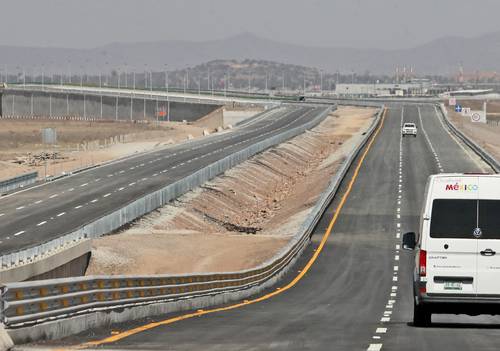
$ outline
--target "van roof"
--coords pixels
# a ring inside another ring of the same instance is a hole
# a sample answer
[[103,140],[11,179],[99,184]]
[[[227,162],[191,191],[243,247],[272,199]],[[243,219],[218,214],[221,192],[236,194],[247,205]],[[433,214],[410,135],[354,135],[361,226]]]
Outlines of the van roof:
[[447,178],[452,177],[456,178],[459,177],[463,178],[472,177],[496,177],[500,178],[500,174],[484,173],[439,173],[441,174],[436,174],[429,176],[432,178]]

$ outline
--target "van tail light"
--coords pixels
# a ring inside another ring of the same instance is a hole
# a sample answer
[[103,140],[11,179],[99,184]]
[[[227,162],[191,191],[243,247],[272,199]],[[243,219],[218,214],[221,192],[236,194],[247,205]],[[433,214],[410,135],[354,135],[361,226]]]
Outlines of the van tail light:
[[427,258],[426,251],[424,250],[420,250],[419,253],[419,273],[420,277],[425,277],[426,275],[426,270]]

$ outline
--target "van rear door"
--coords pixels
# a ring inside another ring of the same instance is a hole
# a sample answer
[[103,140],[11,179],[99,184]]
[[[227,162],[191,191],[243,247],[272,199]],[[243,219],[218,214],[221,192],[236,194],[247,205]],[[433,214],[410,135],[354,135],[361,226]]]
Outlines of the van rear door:
[[477,260],[478,240],[474,238],[473,233],[477,225],[477,200],[473,198],[457,198],[436,198],[432,200],[432,209],[429,228],[429,235],[426,242],[427,256],[427,294],[461,294],[472,295],[476,294],[477,276]]
[[488,176],[490,177],[479,177],[478,226],[481,235],[478,240],[478,250],[477,295],[500,295],[500,177]]

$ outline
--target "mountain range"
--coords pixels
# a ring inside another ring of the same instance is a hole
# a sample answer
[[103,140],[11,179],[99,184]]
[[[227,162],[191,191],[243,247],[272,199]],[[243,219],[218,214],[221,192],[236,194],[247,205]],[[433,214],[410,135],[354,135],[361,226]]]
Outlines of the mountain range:
[[373,74],[391,74],[395,72],[396,67],[413,67],[416,74],[436,74],[447,75],[456,74],[461,64],[468,71],[500,71],[500,31],[472,38],[456,37],[446,37],[409,49],[385,50],[374,48],[360,49],[341,47],[310,47],[278,42],[246,33],[225,39],[201,42],[181,41],[165,41],[134,43],[115,43],[90,49],[79,49],[43,47],[0,46],[0,71],[18,72],[24,69],[47,72],[80,73],[108,72],[115,68],[121,71],[156,71],[181,69],[217,59],[247,59],[266,60],[318,68],[332,73],[338,71],[345,73],[353,71],[358,73],[369,72]]

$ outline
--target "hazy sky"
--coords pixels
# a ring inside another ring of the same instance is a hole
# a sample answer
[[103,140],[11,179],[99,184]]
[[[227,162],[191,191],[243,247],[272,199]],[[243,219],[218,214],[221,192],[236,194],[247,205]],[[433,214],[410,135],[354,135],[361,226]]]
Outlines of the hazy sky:
[[492,31],[500,31],[500,0],[494,0],[0,0],[0,45],[43,46],[57,46],[79,48],[94,47],[113,42],[132,42],[174,39],[183,40],[203,40],[223,38],[245,32],[250,32],[269,39],[307,45],[329,46],[401,48],[418,45],[439,37],[452,35],[473,36]]

